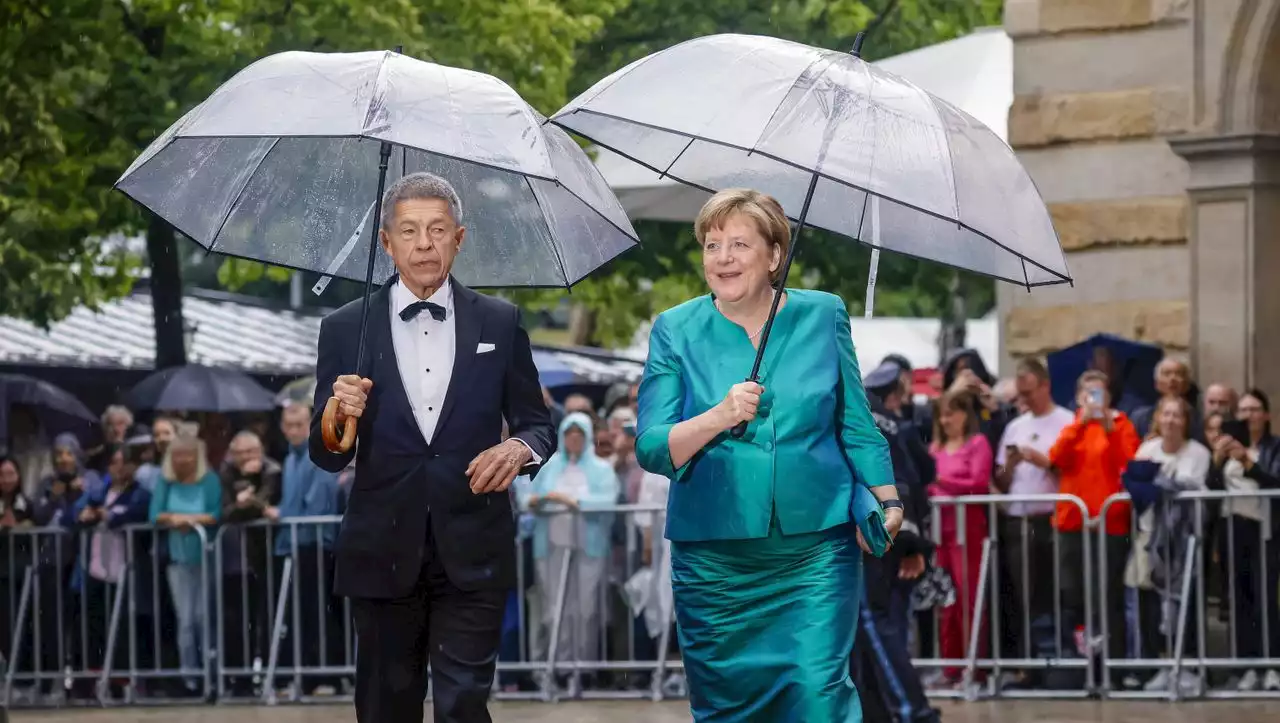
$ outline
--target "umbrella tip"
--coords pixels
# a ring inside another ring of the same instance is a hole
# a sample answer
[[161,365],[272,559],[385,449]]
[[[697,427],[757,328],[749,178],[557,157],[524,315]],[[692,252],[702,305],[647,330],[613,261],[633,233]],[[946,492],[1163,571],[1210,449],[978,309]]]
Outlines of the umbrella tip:
[[862,48],[866,35],[865,31],[859,31],[856,35],[851,53],[854,57],[861,58],[862,52]]

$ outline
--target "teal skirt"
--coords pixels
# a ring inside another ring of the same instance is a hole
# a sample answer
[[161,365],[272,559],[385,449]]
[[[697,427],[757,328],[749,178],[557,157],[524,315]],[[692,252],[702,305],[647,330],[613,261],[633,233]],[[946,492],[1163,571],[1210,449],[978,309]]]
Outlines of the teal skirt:
[[783,536],[774,522],[767,539],[671,543],[672,581],[679,639],[695,722],[825,723],[861,722],[861,706],[849,672],[861,596],[861,556],[851,524],[809,534]]

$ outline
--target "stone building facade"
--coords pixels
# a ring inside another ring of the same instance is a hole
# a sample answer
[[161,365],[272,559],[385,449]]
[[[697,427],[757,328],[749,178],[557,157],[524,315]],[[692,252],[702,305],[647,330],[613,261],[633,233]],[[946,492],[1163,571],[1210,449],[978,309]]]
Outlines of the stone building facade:
[[1006,0],[1005,25],[1014,42],[1014,99],[1009,118],[1009,140],[1030,172],[1052,213],[1076,285],[1027,291],[1001,283],[1002,363],[1066,346],[1100,330],[1149,341],[1190,358],[1198,380],[1258,386],[1280,395],[1280,0]]

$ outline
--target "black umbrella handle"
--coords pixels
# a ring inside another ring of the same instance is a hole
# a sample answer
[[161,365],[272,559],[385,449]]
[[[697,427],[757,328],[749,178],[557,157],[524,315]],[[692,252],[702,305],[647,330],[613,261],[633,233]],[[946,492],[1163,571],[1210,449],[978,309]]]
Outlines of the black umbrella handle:
[[[370,297],[381,228],[382,204],[392,147],[391,143],[382,140],[379,153],[379,173],[367,262],[355,372],[359,376],[364,365]],[[340,434],[336,421],[339,404],[336,397],[329,397],[321,421],[322,438],[326,448],[333,453],[344,454],[352,448],[356,440],[358,420],[348,416]]]
[[[751,373],[745,381],[758,383],[761,364],[780,303],[806,221],[819,176],[813,172],[792,238],[791,244],[775,289],[769,313],[761,333]],[[740,439],[744,437],[749,424],[744,421],[737,424],[729,431],[732,439]]]
[[379,232],[381,228],[382,202],[385,191],[386,180],[392,148],[392,143],[382,141],[380,146],[378,188],[374,206],[373,221],[367,260],[365,283],[363,293],[360,332],[357,354],[356,373],[359,374],[362,368],[366,343],[369,302],[373,281],[373,277],[379,244]]

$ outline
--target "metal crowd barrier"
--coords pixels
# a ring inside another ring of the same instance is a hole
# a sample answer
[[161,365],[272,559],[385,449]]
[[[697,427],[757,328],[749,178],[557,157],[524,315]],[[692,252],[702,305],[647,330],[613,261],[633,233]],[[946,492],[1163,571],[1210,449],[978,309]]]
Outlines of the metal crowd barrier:
[[[1082,671],[1086,682],[1075,689],[1053,690],[1036,689],[1018,692],[1029,697],[1081,697],[1087,695],[1096,672],[1091,658],[1071,655],[1061,635],[1054,638],[1050,655],[1031,656],[1033,617],[1029,604],[1034,591],[1030,585],[1018,586],[1013,599],[1024,603],[1014,627],[1022,632],[1021,655],[1001,656],[1002,626],[1002,603],[1011,600],[1008,595],[992,594],[992,590],[1001,590],[1004,557],[1005,521],[1017,521],[1024,542],[1030,537],[1031,519],[1008,517],[1002,510],[1010,504],[1066,504],[1076,507],[1086,520],[1089,516],[1085,502],[1071,495],[1007,495],[931,497],[933,508],[930,538],[936,547],[934,566],[949,567],[938,559],[946,554],[944,547],[959,548],[960,570],[947,569],[955,587],[955,603],[969,635],[964,636],[965,657],[920,656],[913,660],[918,670],[964,667],[958,686],[930,689],[933,697],[977,698],[980,678],[990,676],[997,680],[1005,669],[1049,669]],[[1085,639],[1093,638],[1092,599],[1093,578],[1088,550],[1091,541],[1087,535],[1081,536],[1083,564],[1075,571],[1053,564],[1052,605],[1048,627],[1056,631],[1068,628],[1063,592],[1067,578],[1082,592],[1081,620]],[[933,631],[930,639],[918,640],[922,649],[941,652],[944,610],[934,607],[916,627]],[[1032,550],[1024,543],[1015,550],[1022,580],[1030,579]],[[1052,556],[1055,561],[1063,560],[1062,534],[1050,527]],[[954,539],[944,538],[943,519],[949,511],[955,520]],[[981,511],[985,522],[981,529],[971,529],[969,511]],[[966,579],[974,573],[976,590],[970,596],[956,578]],[[972,571],[972,548],[981,549],[977,569]]]
[[[521,552],[519,608],[517,628],[525,662],[499,661],[500,675],[530,671],[535,690],[530,694],[506,689],[499,692],[499,697],[535,697],[549,702],[569,698],[650,698],[657,701],[674,693],[680,695],[682,662],[671,657],[674,611],[658,590],[658,580],[670,581],[668,547],[660,534],[665,525],[665,507],[650,505],[625,505],[589,510],[539,509],[518,542]],[[654,605],[661,630],[654,638],[627,603],[626,586],[640,587],[647,579],[649,588],[644,610]],[[526,557],[533,557],[533,585],[528,584]],[[610,543],[604,551],[597,548],[602,538]],[[648,546],[644,542],[644,529],[651,530]],[[522,614],[529,607],[536,609],[533,615]]]
[[[1069,697],[1186,699],[1197,698],[1280,697],[1280,631],[1276,631],[1280,540],[1272,540],[1272,502],[1280,497],[1280,489],[1254,492],[1190,491],[1161,496],[1139,514],[1130,508],[1128,534],[1108,536],[1105,521],[1117,505],[1132,503],[1128,493],[1113,494],[1092,517],[1079,497],[1060,495],[985,495],[934,499],[932,540],[962,549],[961,562],[979,561],[976,592],[970,597],[957,582],[957,603],[964,617],[987,625],[968,625],[964,658],[924,654],[940,648],[939,619],[947,613],[936,609],[917,616],[917,647],[923,651],[914,661],[931,685],[930,696],[966,698]],[[1060,532],[1049,525],[1047,517],[1012,516],[1005,511],[1011,502],[1066,503],[1085,513],[1083,534]],[[944,667],[961,667],[964,673],[955,685],[936,686],[932,672]],[[1150,539],[1154,517],[1179,521],[1178,533]],[[1046,535],[1052,552],[1048,562],[1035,549],[1028,531],[1035,525]],[[985,513],[985,533],[974,536],[966,510],[977,507]],[[1259,518],[1242,526],[1236,513],[1220,511],[1229,504],[1243,505]],[[1149,559],[1158,556],[1163,577],[1153,584],[1151,570],[1141,569],[1135,558]],[[944,541],[940,510],[955,509],[955,531]],[[1250,690],[1235,689],[1249,669],[1258,674],[1259,684]],[[1241,641],[1256,641],[1262,656],[1243,656],[1237,649]],[[1241,590],[1241,575],[1247,576],[1257,594]],[[1031,686],[1010,679],[1018,674],[1033,676]],[[1032,575],[1036,556],[1041,556],[1040,575]],[[1210,575],[1220,574],[1222,585],[1211,585]],[[1249,532],[1241,542],[1240,528]]]
[[[63,704],[69,697],[75,701],[105,704],[112,698],[112,686],[118,688],[120,703],[159,702],[150,684],[165,679],[191,683],[195,689],[188,697],[200,697],[208,688],[211,675],[209,605],[203,581],[209,578],[208,556],[201,557],[196,578],[197,629],[192,631],[198,649],[204,651],[196,665],[184,667],[179,663],[173,623],[166,626],[163,613],[169,608],[170,586],[161,573],[167,557],[163,545],[153,544],[165,534],[147,525],[129,525],[112,530],[43,528],[7,532],[9,585],[0,595],[13,601],[15,573],[22,574],[16,607],[8,606],[9,649],[4,652],[8,663],[4,683],[4,704]],[[89,558],[92,543],[99,532],[112,536],[96,552],[101,563],[95,570],[78,562]],[[197,526],[190,531],[202,549],[208,546],[206,532]],[[15,697],[16,687],[22,687],[27,695]]]
[[[1280,690],[1236,690],[1225,678],[1253,669],[1264,684],[1268,671],[1280,672],[1276,617],[1280,543],[1271,536],[1271,504],[1280,489],[1255,493],[1189,492],[1156,501],[1150,511],[1182,520],[1187,538],[1165,538],[1154,554],[1166,570],[1156,584],[1127,585],[1134,536],[1109,538],[1100,520],[1129,497],[1115,494],[1092,518],[1083,500],[1069,495],[985,495],[936,499],[930,536],[939,547],[933,563],[956,579],[953,609],[918,610],[914,616],[915,663],[927,679],[937,670],[954,675],[930,695],[965,699],[1015,697],[1154,697],[1172,699],[1280,695]],[[4,702],[10,706],[163,704],[201,699],[229,703],[312,702],[350,697],[355,665],[355,633],[348,602],[332,595],[332,545],[341,517],[313,517],[193,529],[204,555],[188,577],[174,576],[173,583],[194,584],[200,621],[187,629],[200,650],[197,664],[182,666],[165,533],[145,524],[120,528],[114,547],[94,542],[100,530],[16,529],[2,534],[6,577],[0,577],[0,616],[9,636],[4,642]],[[515,545],[519,562],[494,683],[495,698],[555,701],[579,698],[660,699],[685,695],[669,589],[669,544],[662,538],[665,510],[658,505],[631,505],[582,510],[544,508],[523,513]],[[1013,503],[1074,506],[1086,522],[1083,533],[1058,532],[1045,515],[1009,515]],[[124,549],[124,559],[102,560],[112,550]],[[1130,511],[1130,529],[1147,522]],[[1161,672],[1174,683],[1154,686]]]
[[[1280,541],[1272,538],[1273,501],[1280,500],[1280,490],[1264,490],[1248,493],[1201,490],[1181,492],[1172,499],[1161,499],[1153,509],[1167,515],[1172,507],[1182,508],[1180,513],[1190,517],[1190,538],[1185,540],[1164,540],[1165,559],[1180,557],[1183,563],[1182,574],[1159,590],[1159,602],[1176,623],[1163,626],[1156,636],[1137,636],[1138,647],[1151,643],[1146,637],[1162,638],[1169,653],[1166,657],[1146,657],[1141,649],[1126,659],[1105,659],[1108,670],[1169,670],[1170,685],[1166,689],[1106,691],[1111,697],[1207,698],[1280,697],[1280,630],[1275,630],[1280,593],[1277,580],[1280,569]],[[1223,671],[1253,670],[1276,672],[1272,690],[1231,690],[1229,678],[1226,686],[1210,684],[1213,674]],[[1255,641],[1262,655],[1243,656],[1237,648],[1242,641]],[[1117,494],[1105,501],[1101,515],[1115,504],[1131,501],[1128,494]],[[1222,574],[1221,585],[1215,594],[1206,577],[1211,570]],[[1141,631],[1143,612],[1139,604],[1134,627]],[[1243,584],[1258,580],[1255,592],[1238,589]],[[1174,549],[1174,542],[1184,542],[1184,550]],[[1137,529],[1138,515],[1133,513],[1133,529]],[[1115,581],[1103,578],[1102,585],[1114,585]],[[1219,625],[1210,625],[1216,611]],[[1191,673],[1184,684],[1183,672]],[[1217,565],[1206,563],[1216,557]],[[1188,646],[1196,652],[1187,655]]]

